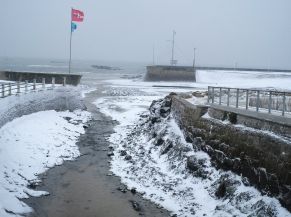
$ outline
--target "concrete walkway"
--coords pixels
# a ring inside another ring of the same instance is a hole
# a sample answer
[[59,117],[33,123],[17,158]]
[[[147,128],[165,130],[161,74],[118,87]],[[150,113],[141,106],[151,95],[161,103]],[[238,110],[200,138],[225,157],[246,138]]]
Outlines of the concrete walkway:
[[61,166],[50,169],[47,173],[42,176],[43,184],[38,190],[44,190],[50,192],[49,196],[37,198],[31,198],[24,201],[36,211],[29,216],[31,217],[122,217],[135,217],[139,216],[160,217],[171,216],[166,210],[160,209],[154,204],[149,201],[143,199],[140,194],[127,191],[124,193],[119,189],[127,189],[120,182],[120,178],[109,175],[109,157],[107,156],[109,143],[106,140],[113,131],[114,122],[109,118],[100,113],[92,102],[95,101],[98,94],[96,91],[87,95],[85,99],[85,103],[88,109],[93,115],[93,119],[90,123],[90,126],[86,129],[86,133],[80,137],[78,144],[80,148],[81,156],[76,161],[66,162]]

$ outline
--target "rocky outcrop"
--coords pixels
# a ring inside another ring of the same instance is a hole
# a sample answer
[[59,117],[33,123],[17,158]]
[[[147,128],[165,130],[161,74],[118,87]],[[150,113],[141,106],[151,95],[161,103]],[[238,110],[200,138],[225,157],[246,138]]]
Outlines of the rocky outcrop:
[[[279,199],[282,205],[291,211],[291,140],[282,136],[275,136],[270,133],[266,133],[252,128],[245,128],[242,126],[236,126],[237,114],[228,114],[223,117],[211,118],[203,118],[202,116],[208,112],[208,107],[203,107],[195,106],[182,99],[177,96],[172,96],[171,111],[176,120],[183,131],[188,142],[192,142],[194,148],[206,152],[211,158],[211,160],[216,167],[226,170],[230,170],[245,177],[244,181],[246,185],[251,185],[255,186],[264,194],[270,195]],[[189,157],[187,161],[187,168],[195,174],[203,166],[197,159]],[[216,193],[217,197],[223,197],[226,193],[228,184],[224,181],[219,184]],[[228,122],[219,121],[222,119]]]

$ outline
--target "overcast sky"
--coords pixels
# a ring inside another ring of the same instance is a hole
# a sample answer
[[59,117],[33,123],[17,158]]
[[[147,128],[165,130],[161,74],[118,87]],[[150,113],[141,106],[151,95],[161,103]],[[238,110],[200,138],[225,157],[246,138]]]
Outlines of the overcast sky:
[[69,0],[0,0],[0,56],[13,57],[68,58],[69,52],[70,18],[70,7],[84,11],[85,19],[83,23],[78,24],[78,28],[73,34],[73,59],[88,59],[95,60],[152,62],[153,46],[155,46],[156,59],[160,64],[169,62],[171,55],[171,45],[172,31],[176,30],[176,50],[175,55],[180,64],[191,64],[193,57],[193,48],[197,47],[197,64],[202,65],[224,65],[233,66],[236,61],[238,66],[253,66],[291,68],[291,0],[285,0],[102,0],[81,0],[77,1]]

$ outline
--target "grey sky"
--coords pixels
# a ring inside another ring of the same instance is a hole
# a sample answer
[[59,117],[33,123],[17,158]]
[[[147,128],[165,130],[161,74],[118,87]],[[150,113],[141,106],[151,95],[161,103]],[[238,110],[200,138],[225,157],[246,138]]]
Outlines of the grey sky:
[[78,24],[78,29],[73,35],[73,59],[91,59],[95,60],[152,62],[152,49],[155,44],[158,63],[169,63],[171,46],[169,41],[172,36],[172,30],[175,29],[177,33],[176,38],[177,47],[176,57],[180,64],[191,64],[193,56],[193,47],[197,47],[197,62],[201,65],[226,65],[233,66],[236,61],[239,66],[251,66],[291,68],[291,0],[285,0],[102,0],[81,0],[77,1],[61,0],[0,0],[0,24],[1,30],[0,39],[0,56],[17,57],[68,58],[70,22],[70,6],[85,12],[85,18],[84,23]]

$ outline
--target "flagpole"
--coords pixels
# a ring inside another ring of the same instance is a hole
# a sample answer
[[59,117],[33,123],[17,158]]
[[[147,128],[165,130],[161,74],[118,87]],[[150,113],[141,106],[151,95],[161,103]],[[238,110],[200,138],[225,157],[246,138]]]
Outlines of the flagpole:
[[69,75],[71,72],[71,55],[72,47],[71,49],[72,43],[72,9],[71,7],[71,11],[70,26],[70,51],[69,66]]

